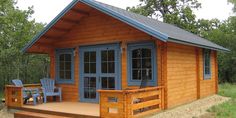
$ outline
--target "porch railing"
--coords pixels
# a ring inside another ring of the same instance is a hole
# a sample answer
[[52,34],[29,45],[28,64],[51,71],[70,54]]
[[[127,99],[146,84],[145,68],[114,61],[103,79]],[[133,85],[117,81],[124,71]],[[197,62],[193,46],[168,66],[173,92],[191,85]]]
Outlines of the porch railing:
[[[6,106],[11,107],[22,107],[23,105],[23,87],[17,87],[13,85],[6,85],[5,88],[5,102]],[[37,88],[41,86],[40,84],[25,84],[24,87],[27,88]]]
[[164,88],[162,87],[151,87],[142,89],[124,90],[99,90],[100,94],[100,116],[103,117],[112,117],[127,118],[140,117],[157,112],[164,108]]

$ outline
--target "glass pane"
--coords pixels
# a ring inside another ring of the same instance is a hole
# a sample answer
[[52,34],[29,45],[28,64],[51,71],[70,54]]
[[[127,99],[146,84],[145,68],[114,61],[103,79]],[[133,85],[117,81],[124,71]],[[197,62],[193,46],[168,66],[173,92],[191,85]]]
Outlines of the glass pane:
[[135,68],[141,68],[141,59],[133,59],[132,62],[132,67]]
[[90,52],[90,62],[96,62],[96,52]]
[[59,59],[60,61],[64,61],[65,59],[64,58],[64,54],[60,54]]
[[141,58],[141,52],[142,54],[141,49],[135,49],[137,50],[133,50],[132,53],[132,58]]
[[89,62],[89,52],[84,52],[84,62]]
[[114,50],[109,50],[108,53],[108,61],[114,61],[115,59],[115,55]]
[[107,89],[108,88],[108,84],[107,77],[102,77],[101,80],[102,81],[101,83],[102,85],[101,84],[102,89]]
[[89,96],[89,88],[84,88],[84,98],[89,98],[90,94]]
[[107,73],[107,62],[102,62],[102,67],[101,65],[102,73]]
[[89,87],[89,77],[84,77],[84,87]]
[[115,63],[113,62],[109,62],[108,65],[108,73],[115,73]]
[[142,49],[142,56],[143,58],[147,57],[151,57],[151,49]]
[[59,77],[60,79],[64,79],[64,71],[59,71]]
[[142,59],[142,66],[143,70],[145,68],[151,68],[151,58],[147,58],[149,59]]
[[71,71],[65,71],[65,79],[72,79],[71,76]]
[[84,73],[89,73],[89,63],[84,63]]
[[85,77],[84,80],[84,96],[85,98],[94,99],[96,98],[96,78],[94,77]]
[[65,62],[65,70],[71,70],[71,62]]
[[65,61],[71,61],[71,54],[65,54]]
[[64,64],[65,63],[60,61],[59,68],[59,70],[64,70],[65,69]]
[[142,79],[147,79],[151,80],[152,78],[152,73],[151,69],[143,69],[142,72]]
[[95,87],[96,90],[96,77],[91,77],[90,80],[90,87]]
[[107,58],[107,51],[101,51],[101,56],[102,62],[107,61],[108,61]]
[[133,70],[132,72],[132,76],[133,80],[141,80],[141,70]]
[[114,90],[115,88],[115,78],[113,77],[109,77],[108,80],[108,84],[109,82],[108,87],[110,90]]
[[90,73],[96,73],[96,63],[90,63]]

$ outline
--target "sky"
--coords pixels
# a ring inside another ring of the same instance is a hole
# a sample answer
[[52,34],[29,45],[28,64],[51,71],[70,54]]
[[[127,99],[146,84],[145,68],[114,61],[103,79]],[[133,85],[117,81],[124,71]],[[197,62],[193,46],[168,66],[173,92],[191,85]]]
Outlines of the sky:
[[[31,19],[35,19],[36,21],[37,22],[48,23],[68,5],[72,0],[18,0],[17,7],[22,10],[26,10],[26,9],[31,6],[35,7],[33,8],[35,12],[32,17]],[[217,18],[221,20],[225,20],[230,16],[234,15],[232,12],[233,5],[228,3],[227,0],[197,0],[203,5],[201,6],[203,7],[196,11],[194,11],[198,19],[202,18],[206,19],[210,19]],[[108,4],[125,9],[127,7],[135,6],[139,4],[139,0],[96,0],[107,4]]]

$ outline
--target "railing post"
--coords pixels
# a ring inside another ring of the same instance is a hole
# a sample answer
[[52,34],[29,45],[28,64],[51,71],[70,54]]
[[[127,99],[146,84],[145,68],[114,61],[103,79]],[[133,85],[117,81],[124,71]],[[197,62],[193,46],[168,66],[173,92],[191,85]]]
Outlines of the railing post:
[[23,105],[23,94],[22,87],[18,87],[7,85],[5,87],[5,96],[6,106],[15,107],[22,107]]

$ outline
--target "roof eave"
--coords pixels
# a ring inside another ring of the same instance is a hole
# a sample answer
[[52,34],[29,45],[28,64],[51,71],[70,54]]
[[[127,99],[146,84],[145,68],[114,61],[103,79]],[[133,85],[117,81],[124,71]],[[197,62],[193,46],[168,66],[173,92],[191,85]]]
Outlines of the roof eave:
[[226,52],[230,52],[230,50],[226,48],[222,48],[224,47],[220,48],[212,47],[204,45],[192,43],[191,42],[187,42],[180,40],[172,38],[170,38],[169,37],[168,42],[172,42],[180,44],[188,45],[202,48],[214,50],[219,51]]
[[53,26],[69,11],[79,0],[74,0],[68,5],[67,6],[67,7],[62,10],[47,26],[33,38],[30,42],[25,45],[21,51],[22,53],[26,53],[29,48],[33,46],[33,44],[39,40],[40,38],[41,37]]

